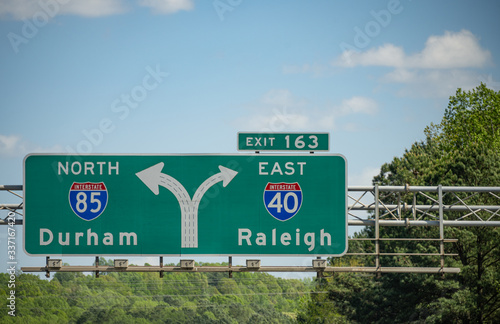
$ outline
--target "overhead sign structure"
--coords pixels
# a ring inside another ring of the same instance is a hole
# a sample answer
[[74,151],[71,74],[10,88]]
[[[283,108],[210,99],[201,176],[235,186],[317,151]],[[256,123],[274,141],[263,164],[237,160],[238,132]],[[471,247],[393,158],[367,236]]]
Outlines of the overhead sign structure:
[[347,196],[346,161],[343,156],[326,154],[304,155],[245,155],[77,155],[33,154],[26,157],[24,163],[24,249],[30,255],[218,255],[222,256],[249,255],[268,255],[301,256],[310,255],[341,256],[347,249]]
[[238,134],[238,150],[243,151],[325,151],[329,151],[329,133],[262,133],[240,132]]

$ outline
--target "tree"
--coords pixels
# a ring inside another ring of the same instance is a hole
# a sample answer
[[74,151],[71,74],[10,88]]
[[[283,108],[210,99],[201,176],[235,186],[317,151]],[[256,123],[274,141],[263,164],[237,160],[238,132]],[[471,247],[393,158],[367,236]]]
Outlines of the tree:
[[[472,91],[457,90],[456,95],[450,98],[449,104],[441,123],[427,127],[425,131],[427,138],[425,142],[416,143],[400,158],[396,158],[389,164],[382,166],[381,172],[373,181],[389,185],[402,185],[406,183],[413,185],[429,185],[498,186],[500,182],[500,92],[495,92],[482,84]],[[500,320],[500,233],[498,228],[483,227],[475,228],[446,228],[446,236],[459,239],[452,250],[459,255],[462,270],[458,280],[462,288],[450,297],[457,302],[452,307],[442,307],[443,313],[436,318],[455,319],[459,321],[480,323]],[[496,204],[495,198],[485,194],[469,199],[470,202],[479,205]],[[491,216],[483,213],[481,216],[485,218]],[[447,217],[457,217],[461,215],[452,215]]]
[[[291,323],[301,304],[300,299],[306,294],[309,287],[305,281],[280,279],[265,273],[233,273],[234,278],[228,278],[226,273],[184,273],[166,272],[164,278],[159,278],[158,273],[114,272],[103,274],[97,279],[91,274],[58,272],[51,281],[42,279],[35,275],[17,273],[15,287],[9,287],[10,274],[0,272],[0,296],[7,300],[11,293],[10,289],[15,289],[16,305],[16,317],[9,316],[7,311],[0,313],[0,323],[92,323],[96,322],[119,323]],[[111,260],[100,259],[100,263],[111,263]]]
[[458,89],[455,96],[450,97],[450,101],[443,119],[440,124],[436,125],[431,124],[425,131],[428,136],[437,140],[446,151],[458,150],[479,144],[488,146],[492,151],[500,149],[500,93],[487,88],[485,84],[481,83],[476,89],[466,92]]
[[[392,163],[383,166],[380,174],[374,180],[384,184],[401,185],[408,183],[414,185],[431,185],[496,186],[500,183],[500,92],[495,92],[482,84],[472,91],[457,90],[456,95],[450,98],[449,104],[441,123],[427,127],[425,131],[427,138],[425,142],[416,143],[400,158],[395,158]],[[459,255],[462,270],[458,279],[461,289],[450,296],[457,303],[450,303],[443,298],[434,306],[440,306],[442,313],[437,318],[467,322],[471,321],[476,323],[491,322],[500,319],[500,237],[498,228],[480,227],[482,228],[446,228],[446,236],[459,239],[452,250]],[[479,195],[469,201],[474,204],[483,205],[491,204],[492,196]],[[448,217],[458,217],[458,215],[448,215]]]
[[[363,322],[409,322],[414,321],[462,323],[487,323],[500,322],[500,229],[488,227],[466,228],[445,228],[445,237],[457,238],[458,242],[448,248],[446,252],[457,253],[458,257],[446,261],[462,268],[459,276],[447,276],[444,281],[433,275],[399,274],[388,274],[379,279],[368,277],[364,282],[356,279],[356,275],[336,275],[329,281],[335,284],[329,288],[328,300],[333,304],[335,311],[347,316],[351,320]],[[424,130],[425,140],[414,143],[402,156],[382,165],[380,173],[372,180],[380,185],[436,186],[440,184],[450,186],[498,186],[500,182],[500,92],[495,92],[482,84],[470,91],[457,90],[456,95],[451,97],[443,118],[439,124],[432,124]],[[439,237],[436,228],[409,228],[384,227],[379,230],[382,237]],[[431,256],[408,259],[395,257],[384,259],[384,265],[405,266],[426,266],[433,261]],[[417,242],[398,242],[390,247],[398,252],[431,252],[434,247],[425,247]],[[479,205],[498,204],[498,199],[485,193],[468,199],[470,203]],[[359,235],[365,237],[374,237],[373,228],[368,228]],[[452,219],[463,215],[446,213],[446,217]],[[358,244],[354,247],[363,252],[366,247]],[[483,212],[479,216],[485,218],[492,216]],[[385,312],[376,312],[382,308]],[[399,313],[393,308],[398,307]],[[357,288],[359,293],[353,293]]]

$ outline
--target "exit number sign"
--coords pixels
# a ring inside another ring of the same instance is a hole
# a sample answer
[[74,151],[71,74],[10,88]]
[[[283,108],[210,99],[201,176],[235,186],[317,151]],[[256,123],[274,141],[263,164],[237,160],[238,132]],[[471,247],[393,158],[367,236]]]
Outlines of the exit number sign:
[[329,133],[260,133],[240,132],[238,135],[238,150],[243,151],[329,151]]

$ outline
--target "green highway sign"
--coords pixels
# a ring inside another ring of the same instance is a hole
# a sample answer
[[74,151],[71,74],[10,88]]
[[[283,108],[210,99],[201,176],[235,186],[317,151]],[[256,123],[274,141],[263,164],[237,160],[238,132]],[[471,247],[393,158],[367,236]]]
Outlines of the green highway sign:
[[209,154],[159,155],[79,155],[31,154],[24,159],[24,250],[31,255],[216,255],[220,256],[253,255],[301,256],[310,255],[340,256],[347,251],[347,162],[343,156],[328,154],[279,155],[267,154],[243,154],[231,155]]
[[329,151],[329,133],[262,133],[240,132],[238,134],[238,150],[243,151]]

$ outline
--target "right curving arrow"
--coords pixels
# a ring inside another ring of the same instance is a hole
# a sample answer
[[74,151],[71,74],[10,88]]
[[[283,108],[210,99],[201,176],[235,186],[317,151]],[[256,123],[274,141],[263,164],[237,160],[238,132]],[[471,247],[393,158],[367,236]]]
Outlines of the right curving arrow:
[[198,248],[198,208],[201,200],[205,193],[214,185],[220,181],[225,188],[239,172],[235,171],[219,165],[220,172],[210,177],[201,184],[196,191],[192,200],[183,185],[177,180],[171,176],[161,172],[164,166],[163,161],[142,171],[135,173],[139,178],[155,195],[159,195],[159,186],[163,186],[174,194],[178,201],[181,209],[181,236],[182,240],[181,245],[182,248]]

